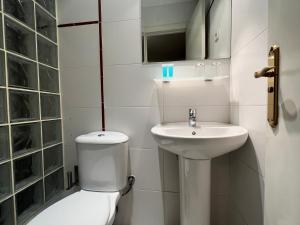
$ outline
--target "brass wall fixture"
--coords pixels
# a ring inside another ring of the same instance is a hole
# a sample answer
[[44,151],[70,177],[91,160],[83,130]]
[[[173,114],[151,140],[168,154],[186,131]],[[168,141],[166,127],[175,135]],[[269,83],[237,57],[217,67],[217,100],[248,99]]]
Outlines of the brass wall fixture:
[[268,78],[268,90],[267,88],[268,94],[268,121],[271,127],[275,128],[277,126],[278,122],[278,104],[279,82],[279,71],[280,55],[280,51],[279,46],[273,45],[275,46],[272,46],[269,52],[268,59],[268,67],[263,68],[261,71],[257,72],[254,73],[255,78],[266,77]]

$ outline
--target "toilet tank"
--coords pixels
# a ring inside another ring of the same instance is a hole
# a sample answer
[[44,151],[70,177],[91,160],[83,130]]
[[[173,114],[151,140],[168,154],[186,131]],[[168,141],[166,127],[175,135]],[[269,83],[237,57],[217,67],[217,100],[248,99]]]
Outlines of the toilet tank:
[[79,173],[79,182],[82,189],[90,191],[109,192],[120,191],[126,186],[127,182],[128,171],[127,167],[128,163],[128,137],[124,134],[117,132],[112,132],[107,131],[103,132],[94,132],[79,136],[75,139],[77,150]]

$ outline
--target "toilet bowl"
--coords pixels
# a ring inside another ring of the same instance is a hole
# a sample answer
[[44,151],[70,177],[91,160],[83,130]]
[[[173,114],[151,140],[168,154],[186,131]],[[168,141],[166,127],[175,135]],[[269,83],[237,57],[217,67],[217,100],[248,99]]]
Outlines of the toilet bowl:
[[128,141],[128,137],[122,133],[116,132],[93,132],[77,137],[75,140],[77,148],[79,172],[79,178],[81,190],[57,202],[43,211],[29,222],[28,225],[112,225],[114,221],[117,204],[121,196],[121,191],[126,187],[127,181]]

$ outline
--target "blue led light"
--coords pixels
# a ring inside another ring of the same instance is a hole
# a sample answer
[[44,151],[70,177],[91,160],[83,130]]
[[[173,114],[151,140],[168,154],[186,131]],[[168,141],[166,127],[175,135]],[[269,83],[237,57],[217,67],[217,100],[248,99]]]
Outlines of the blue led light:
[[162,78],[164,79],[173,78],[174,74],[174,65],[172,64],[163,64],[162,67]]
[[174,72],[174,66],[173,65],[169,65],[168,68],[168,76],[169,78],[173,78]]
[[164,65],[162,67],[162,74],[163,78],[167,78],[168,76],[168,67]]

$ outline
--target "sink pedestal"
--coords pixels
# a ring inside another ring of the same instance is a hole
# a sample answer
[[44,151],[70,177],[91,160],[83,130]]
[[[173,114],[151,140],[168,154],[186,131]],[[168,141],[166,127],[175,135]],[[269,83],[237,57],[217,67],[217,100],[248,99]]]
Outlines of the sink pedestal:
[[180,173],[180,203],[181,225],[210,225],[210,204],[211,176],[211,160],[187,159],[181,156],[179,157]]
[[169,123],[157,125],[151,129],[152,134],[160,147],[179,156],[180,166],[180,189],[181,225],[210,225],[210,213],[211,159],[223,155],[240,148],[246,141],[248,137],[248,131],[242,127],[226,124],[210,122],[204,123],[198,123],[198,127],[191,127],[185,122]]

